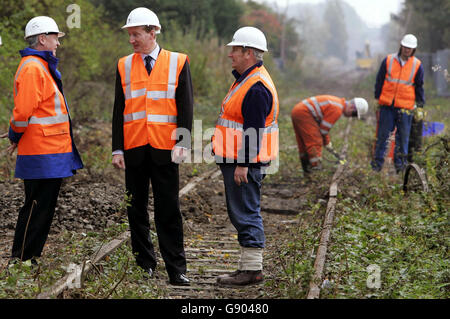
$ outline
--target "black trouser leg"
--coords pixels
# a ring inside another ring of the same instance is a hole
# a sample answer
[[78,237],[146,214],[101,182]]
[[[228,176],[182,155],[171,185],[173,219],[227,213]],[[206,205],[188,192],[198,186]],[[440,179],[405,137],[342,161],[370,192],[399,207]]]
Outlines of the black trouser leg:
[[22,260],[27,260],[36,257],[40,257],[48,235],[53,218],[62,180],[61,178],[58,179],[24,180],[25,196],[25,205],[20,209],[16,226],[12,251],[12,258],[22,258]]
[[183,239],[183,227],[179,201],[179,172],[178,165],[174,163],[161,166],[152,166],[151,175],[152,186],[154,198],[155,225],[156,227],[161,254],[165,262],[166,270],[170,276],[179,273],[186,273],[186,260]]
[[131,197],[130,206],[127,207],[128,218],[130,227],[132,250],[136,257],[136,261],[139,266],[145,269],[151,268],[155,270],[157,262],[153,244],[152,244],[150,236],[150,228],[148,211],[149,183],[149,178],[150,178],[148,169],[144,167],[135,167],[127,166],[125,175],[126,181],[127,195]]
[[423,130],[423,121],[421,120],[416,120],[413,116],[412,122],[409,141],[408,148],[408,162],[412,163],[414,160],[414,155],[422,150],[422,146],[423,136],[422,138]]

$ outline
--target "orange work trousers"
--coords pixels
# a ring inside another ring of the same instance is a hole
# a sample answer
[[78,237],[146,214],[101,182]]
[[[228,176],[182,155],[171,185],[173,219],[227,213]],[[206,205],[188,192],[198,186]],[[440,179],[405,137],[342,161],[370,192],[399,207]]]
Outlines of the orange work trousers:
[[297,142],[300,160],[308,160],[310,165],[314,167],[321,163],[323,142],[324,139],[320,131],[319,125],[310,112],[301,102],[292,109],[291,116]]

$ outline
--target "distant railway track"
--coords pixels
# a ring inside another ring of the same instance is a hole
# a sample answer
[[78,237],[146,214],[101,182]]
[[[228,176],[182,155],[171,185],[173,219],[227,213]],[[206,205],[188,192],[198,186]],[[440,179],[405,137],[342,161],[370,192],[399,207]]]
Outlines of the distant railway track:
[[[345,162],[340,162],[333,176],[329,191],[329,198],[325,215],[322,228],[319,245],[316,253],[316,257],[314,265],[314,272],[309,288],[307,299],[317,299],[320,297],[321,285],[323,281],[323,277],[328,247],[334,220],[336,204],[337,204],[337,197],[339,189],[339,182],[345,175],[345,171],[347,164],[346,160]],[[345,159],[346,157],[348,146],[348,138],[350,134],[351,124],[351,120],[349,120],[345,131],[344,140],[344,144],[340,155]]]

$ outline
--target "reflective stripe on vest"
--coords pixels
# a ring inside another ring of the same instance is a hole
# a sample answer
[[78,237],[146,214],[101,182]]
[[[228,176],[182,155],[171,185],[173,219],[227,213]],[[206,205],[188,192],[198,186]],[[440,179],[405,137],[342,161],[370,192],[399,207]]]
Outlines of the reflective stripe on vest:
[[225,98],[222,104],[221,112],[219,116],[219,117],[223,114],[224,110],[224,106],[233,96],[247,81],[256,76],[260,76],[260,72],[257,72],[247,77],[234,88],[235,89],[230,90],[230,91]]
[[176,78],[177,72],[178,53],[174,52],[170,52],[169,74],[168,77],[168,91],[147,91],[145,88],[137,90],[131,90],[131,75],[133,54],[126,57],[125,64],[125,98],[126,100],[146,95],[147,93],[147,98],[152,99],[175,99],[175,91],[177,76]]
[[[131,78],[132,62],[134,54],[127,56],[125,60],[125,100],[140,97],[146,95],[146,98],[154,100],[163,99],[175,99],[176,83],[177,77],[178,53],[174,52],[170,52],[170,56],[168,80],[168,87],[167,91],[149,91],[145,88],[137,90],[131,90]],[[177,123],[177,117],[172,115],[146,115],[146,111],[135,112],[137,113],[124,114],[124,123],[143,119],[147,117],[148,122],[167,123]]]
[[[234,129],[239,131],[243,131],[243,124],[233,121],[227,119],[219,118],[217,121],[217,125],[219,125],[227,128]],[[271,133],[277,131],[279,128],[277,123],[273,123],[272,125],[265,127],[262,133]]]
[[151,114],[147,116],[146,111],[140,111],[142,112],[138,112],[124,115],[124,123],[147,118],[148,123],[149,122],[162,123],[169,123],[176,124],[177,122],[177,116],[163,115],[157,115]]
[[309,110],[318,123],[320,123],[323,117],[323,115],[319,105],[316,99],[315,98],[311,98],[312,101],[314,106],[311,105],[307,99],[303,100],[302,103],[306,105]]
[[324,129],[320,128],[320,132],[324,135],[326,135],[330,132],[329,131],[333,126],[334,125],[324,120],[321,120],[323,121],[319,124],[326,127],[328,129]]
[[340,103],[330,100],[325,100],[327,101],[324,101],[318,104],[321,106],[328,105],[326,104],[331,104],[337,106],[342,110],[344,109],[344,106]]
[[[16,121],[13,117],[11,120],[12,124],[17,127],[28,127],[29,124],[39,124],[43,125],[50,124],[58,124],[63,123],[69,121],[69,117],[68,114],[62,114],[62,108],[59,90],[54,82],[53,84],[55,92],[55,96],[54,100],[55,104],[55,110],[56,116],[52,116],[40,118],[33,116],[32,115],[28,121]],[[17,72],[14,82],[15,97],[18,93],[17,88],[17,80],[24,66],[30,62],[34,62],[38,63],[47,74],[52,77],[45,66],[37,58],[31,58],[24,61]]]

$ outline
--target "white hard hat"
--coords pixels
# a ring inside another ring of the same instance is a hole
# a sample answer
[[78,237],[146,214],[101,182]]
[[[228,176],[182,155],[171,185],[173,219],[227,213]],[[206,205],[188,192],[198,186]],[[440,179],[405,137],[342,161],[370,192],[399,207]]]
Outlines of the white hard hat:
[[233,37],[232,42],[228,43],[227,46],[238,46],[254,48],[262,51],[267,52],[268,51],[267,46],[267,41],[265,36],[263,32],[258,29],[254,27],[242,27],[235,32]]
[[414,35],[410,34],[406,34],[401,41],[401,45],[405,47],[414,49],[416,48],[418,43],[417,39]]
[[353,100],[354,103],[356,108],[357,112],[358,119],[360,119],[362,115],[366,114],[368,111],[368,102],[363,98],[355,97]]
[[59,31],[58,27],[56,23],[52,18],[45,16],[39,16],[31,19],[27,24],[25,28],[25,39],[31,36],[47,33],[57,33],[59,38],[65,35],[65,33]]
[[143,7],[139,7],[131,11],[127,19],[126,25],[123,26],[122,29],[131,27],[142,26],[156,26],[157,28],[156,34],[160,34],[161,26],[159,20],[156,14],[152,11],[148,9]]

